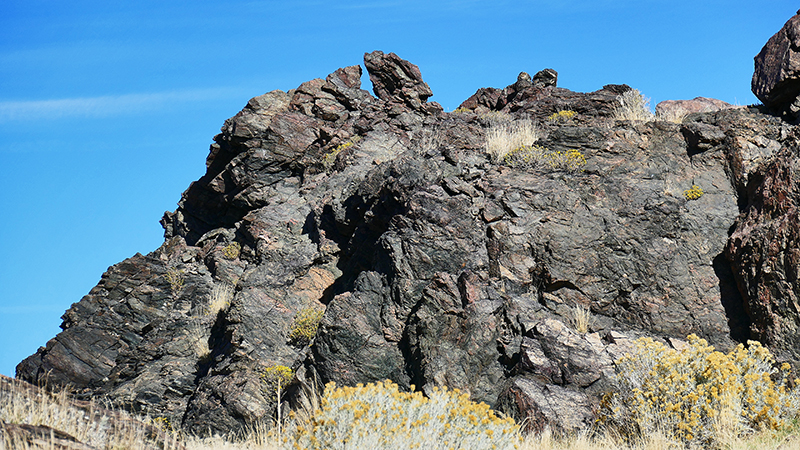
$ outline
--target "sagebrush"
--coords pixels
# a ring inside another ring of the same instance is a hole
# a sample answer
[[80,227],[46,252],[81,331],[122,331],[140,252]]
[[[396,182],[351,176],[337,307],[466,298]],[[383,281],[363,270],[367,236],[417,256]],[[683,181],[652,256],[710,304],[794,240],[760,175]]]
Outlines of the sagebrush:
[[623,435],[638,436],[659,432],[688,446],[709,448],[758,431],[774,431],[794,426],[800,406],[800,395],[789,387],[788,373],[790,368],[787,363],[775,368],[772,354],[757,342],[749,341],[747,347],[740,345],[727,354],[717,351],[704,340],[690,334],[687,347],[679,352],[649,338],[642,338],[636,342],[635,351],[617,362],[617,371],[621,387],[619,394],[606,398],[604,420],[607,424],[618,427]]
[[501,417],[485,404],[472,402],[467,395],[456,390],[434,389],[429,398],[418,392],[401,392],[397,384],[387,381],[352,387],[337,387],[332,382],[326,386],[319,410],[315,411],[310,420],[298,420],[290,419],[286,426],[284,440],[287,447],[297,449],[333,450],[358,449],[383,450],[410,449],[414,448],[435,450],[442,449],[517,449],[522,443],[518,427],[512,418]]

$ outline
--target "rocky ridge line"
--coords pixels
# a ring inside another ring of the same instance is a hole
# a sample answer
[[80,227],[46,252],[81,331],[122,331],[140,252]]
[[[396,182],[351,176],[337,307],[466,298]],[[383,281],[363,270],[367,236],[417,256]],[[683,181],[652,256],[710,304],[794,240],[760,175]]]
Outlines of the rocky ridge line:
[[[229,432],[272,415],[277,403],[260,381],[264,368],[281,364],[296,370],[296,387],[313,379],[345,385],[387,379],[427,391],[438,385],[458,388],[539,428],[547,425],[570,431],[591,426],[600,395],[614,388],[614,362],[637,336],[650,336],[675,342],[694,332],[723,349],[757,336],[783,359],[797,364],[800,354],[789,333],[798,320],[797,310],[781,302],[784,294],[796,291],[797,262],[790,249],[798,230],[791,225],[798,195],[791,169],[799,139],[792,125],[757,108],[724,109],[689,115],[683,123],[615,121],[613,112],[626,85],[610,85],[586,94],[557,87],[556,72],[548,68],[531,77],[524,72],[506,89],[481,88],[453,114],[426,100],[433,95],[416,66],[390,53],[372,52],[364,59],[377,98],[360,88],[361,66],[346,67],[287,92],[276,91],[251,99],[241,112],[226,121],[209,152],[206,174],[185,191],[176,211],[164,214],[165,243],[149,255],[137,255],[110,268],[96,288],[64,314],[63,332],[18,366],[17,375],[24,380],[71,386],[87,397],[107,396],[135,410],[165,417],[194,433]],[[488,129],[516,119],[539,123],[538,144],[554,151],[578,150],[588,161],[581,171],[507,167],[488,158],[483,147]],[[325,310],[316,338],[307,343],[289,340],[295,315],[308,307]],[[578,306],[592,314],[588,332],[578,332],[573,323]],[[704,195],[690,200],[683,191],[701,186]],[[576,112],[564,122],[549,118],[560,111]],[[787,247],[773,248],[765,239],[777,235]],[[772,274],[785,272],[777,288]]]

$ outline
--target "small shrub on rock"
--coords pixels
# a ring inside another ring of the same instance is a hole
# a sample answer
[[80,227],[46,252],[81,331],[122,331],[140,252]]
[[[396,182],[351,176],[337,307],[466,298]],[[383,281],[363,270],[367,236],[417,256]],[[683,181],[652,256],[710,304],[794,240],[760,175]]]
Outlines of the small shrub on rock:
[[645,436],[662,433],[689,446],[711,447],[721,444],[725,436],[739,437],[760,430],[778,430],[789,426],[798,416],[800,401],[798,393],[789,389],[787,377],[790,365],[784,364],[778,369],[773,366],[774,360],[769,351],[757,342],[750,341],[747,348],[741,344],[728,354],[717,351],[704,340],[690,334],[687,348],[677,351],[649,338],[642,338],[636,342],[635,351],[617,361],[617,371],[622,390],[618,395],[606,398],[604,420],[617,426],[628,436]]
[[294,373],[291,368],[281,365],[272,365],[264,369],[260,376],[265,394],[270,397],[280,399],[283,389],[294,379]]
[[309,307],[300,310],[295,316],[290,329],[289,340],[294,343],[304,346],[308,344],[316,335],[320,322],[324,314],[324,309]]
[[566,152],[549,150],[545,147],[538,145],[520,146],[509,152],[503,157],[502,162],[509,167],[538,168],[571,172],[583,171],[583,168],[586,164],[586,158],[580,151],[573,149],[567,150]]
[[171,292],[173,297],[177,297],[180,293],[183,288],[185,281],[184,270],[175,268],[174,267],[168,269],[166,274],[166,278],[170,285]]
[[414,449],[516,449],[522,444],[516,423],[510,418],[501,418],[485,404],[470,401],[467,395],[456,390],[434,389],[429,399],[419,392],[411,393],[400,392],[397,385],[388,381],[371,384],[337,388],[333,382],[326,386],[320,408],[312,414],[309,420],[290,419],[285,430],[284,440],[288,447],[295,449],[364,449],[377,450]]
[[562,110],[548,116],[548,120],[552,122],[566,122],[568,121],[577,115],[577,112],[570,110]]
[[338,156],[342,152],[347,149],[351,147],[361,139],[360,136],[354,136],[352,139],[339,145],[329,152],[322,156],[322,164],[325,170],[329,172],[332,170]]
[[698,186],[693,184],[692,188],[684,191],[684,197],[688,200],[695,200],[701,198],[704,193],[704,191]]
[[614,110],[614,118],[617,120],[642,121],[649,121],[654,120],[655,116],[650,109],[650,100],[643,95],[638,89],[631,89],[618,96],[617,100],[619,104]]
[[237,242],[233,242],[225,246],[223,250],[223,257],[229,260],[233,260],[237,259],[240,255],[241,249],[241,244]]

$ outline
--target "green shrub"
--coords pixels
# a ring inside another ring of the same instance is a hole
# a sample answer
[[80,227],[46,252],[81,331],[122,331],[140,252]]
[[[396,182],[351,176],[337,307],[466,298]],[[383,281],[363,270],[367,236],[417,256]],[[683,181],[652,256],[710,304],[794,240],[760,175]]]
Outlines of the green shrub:
[[284,443],[292,449],[365,449],[376,450],[413,449],[468,449],[473,450],[518,448],[522,441],[514,420],[510,418],[501,418],[485,404],[470,401],[467,395],[456,390],[434,389],[429,398],[424,397],[421,392],[409,393],[399,392],[397,384],[388,381],[371,384],[337,388],[334,383],[327,384],[321,403],[321,408],[313,412],[310,419],[301,420],[291,415],[285,430]]
[[548,120],[552,122],[564,122],[568,121],[578,114],[576,111],[570,110],[561,110],[548,116]]
[[704,193],[704,192],[699,186],[695,185],[693,185],[691,189],[687,190],[684,191],[684,195],[687,200],[695,200],[701,198]]
[[324,309],[309,307],[298,311],[293,320],[290,330],[289,338],[291,342],[304,346],[308,344],[315,336],[320,322],[324,314]]
[[535,145],[525,145],[517,148],[509,152],[503,157],[502,162],[509,167],[537,167],[552,170],[560,170],[570,172],[583,171],[583,168],[586,164],[585,156],[579,151],[574,149],[567,150],[566,152],[556,151],[552,151],[543,146]]
[[617,363],[617,372],[621,386],[620,394],[606,398],[604,420],[621,428],[628,436],[646,436],[657,433],[664,433],[686,445],[708,447],[720,444],[727,436],[735,438],[760,430],[777,430],[788,426],[797,418],[800,402],[797,393],[789,389],[786,377],[790,368],[788,364],[783,364],[779,370],[773,367],[774,360],[769,351],[757,342],[750,341],[747,348],[742,344],[727,354],[717,351],[704,340],[690,334],[687,347],[680,351],[669,348],[646,337],[636,341],[635,352],[620,359]]
[[453,113],[465,113],[472,112],[472,110],[468,108],[464,107],[459,107],[454,110]]

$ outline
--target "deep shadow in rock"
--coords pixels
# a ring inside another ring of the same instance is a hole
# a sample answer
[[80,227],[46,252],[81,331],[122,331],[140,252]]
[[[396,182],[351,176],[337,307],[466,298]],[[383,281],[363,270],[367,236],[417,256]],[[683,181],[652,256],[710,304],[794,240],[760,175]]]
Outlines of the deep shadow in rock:
[[743,343],[750,339],[750,319],[745,309],[744,300],[737,286],[734,275],[729,262],[723,253],[721,253],[714,258],[712,264],[716,275],[719,280],[719,284],[721,303],[724,308],[730,330],[730,335],[733,340]]

